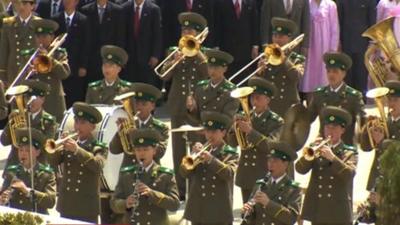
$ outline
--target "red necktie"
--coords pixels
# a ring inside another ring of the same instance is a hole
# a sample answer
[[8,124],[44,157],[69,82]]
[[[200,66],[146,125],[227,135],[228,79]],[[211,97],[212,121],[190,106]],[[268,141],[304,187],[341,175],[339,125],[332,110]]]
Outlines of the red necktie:
[[241,12],[239,0],[236,0],[235,5],[234,3],[234,7],[237,19],[241,18],[240,17],[240,14]]
[[135,14],[134,19],[134,34],[136,39],[137,39],[139,35],[140,25],[140,7],[138,6],[136,6]]
[[192,4],[191,0],[186,0],[186,8],[188,12],[189,10],[189,13],[192,9]]

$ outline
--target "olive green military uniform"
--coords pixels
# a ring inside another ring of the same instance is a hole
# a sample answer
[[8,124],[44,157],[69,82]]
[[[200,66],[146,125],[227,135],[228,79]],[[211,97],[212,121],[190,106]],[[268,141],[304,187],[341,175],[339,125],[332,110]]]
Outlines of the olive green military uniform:
[[[58,123],[61,123],[63,117],[66,110],[65,95],[62,83],[62,81],[68,78],[70,74],[70,69],[68,63],[68,55],[66,49],[62,48],[58,48],[54,53],[51,58],[52,66],[51,70],[47,73],[37,73],[32,76],[32,80],[33,79],[44,82],[50,85],[51,89],[49,95],[46,96],[46,100],[43,107],[46,111],[55,116]],[[36,35],[54,35],[54,32],[58,29],[59,25],[55,22],[51,20],[44,19],[40,19],[32,22],[32,26],[34,29]],[[27,60],[36,49],[28,49],[21,52],[21,54],[26,56]],[[50,50],[50,47],[46,50]]]
[[[186,100],[189,95],[193,95],[196,84],[200,81],[208,78],[207,62],[206,58],[200,50],[199,53],[192,57],[186,57],[173,69],[165,76],[161,79],[167,81],[172,79],[171,86],[169,91],[167,104],[171,118],[171,129],[177,128],[185,124],[189,123],[186,107]],[[196,13],[187,12],[179,14],[178,18],[183,30],[187,27],[194,28],[197,32],[201,32],[207,25],[207,22],[204,17]],[[185,150],[186,148],[185,141],[182,136],[182,133],[172,133],[172,143],[174,167],[174,171],[178,171],[181,160],[186,154]],[[185,194],[185,181],[180,174],[176,174],[176,179],[181,199]],[[165,65],[162,71],[166,71],[172,64],[168,65]]]
[[[119,77],[111,84],[107,84],[106,80],[104,79],[93,82],[88,85],[85,102],[89,104],[105,104],[110,105],[114,104],[114,98],[117,96],[132,90],[132,83],[121,79]],[[126,65],[128,59],[128,55],[125,50],[117,46],[109,45],[104,45],[101,49],[101,56],[103,60],[103,64],[108,63],[114,64],[122,68]]]
[[[185,166],[181,165],[179,171],[184,178],[190,178],[190,191],[184,214],[184,218],[192,222],[193,225],[200,224],[218,224],[225,225],[232,223],[233,219],[232,207],[234,174],[237,166],[237,161],[238,155],[235,148],[225,144],[214,148],[210,147],[209,151],[213,157],[211,161],[201,163],[192,170],[188,170]],[[223,114],[215,112],[203,112],[201,116],[202,124],[205,128],[213,130],[217,129],[226,130],[231,126],[231,119],[227,116]]]
[[[96,222],[100,211],[100,181],[107,154],[107,148],[105,144],[99,142],[90,136],[87,140],[81,141],[77,141],[78,147],[75,153],[70,152],[65,150],[59,151],[49,157],[53,165],[62,165],[63,176],[60,185],[59,192],[59,196],[57,204],[57,209],[62,217],[80,220],[90,222]],[[81,102],[78,102],[73,105],[74,114],[79,118],[87,120],[91,123],[95,124],[101,121],[102,117],[99,111],[93,107]]]
[[6,118],[8,114],[8,107],[5,97],[4,92],[3,83],[4,82],[0,81],[0,120],[2,120]]
[[[242,151],[240,155],[238,167],[236,175],[235,184],[242,188],[242,194],[243,202],[247,201],[250,196],[251,191],[256,181],[264,176],[265,172],[265,167],[267,159],[267,155],[269,151],[268,146],[268,140],[278,139],[284,121],[279,115],[270,110],[268,110],[259,115],[257,115],[253,110],[251,113],[251,122],[253,129],[246,137],[246,139],[249,143],[249,148]],[[249,86],[254,88],[254,92],[268,96],[274,96],[276,93],[276,89],[273,84],[260,77],[254,77],[249,80]]]
[[26,26],[24,26],[18,16],[10,17],[3,19],[3,23],[0,44],[0,78],[7,86],[11,84],[24,65],[26,64],[27,59],[19,54],[24,49],[35,48],[36,44],[34,40],[34,30],[32,24],[33,21],[41,18],[32,15]]
[[[346,129],[343,139],[344,143],[351,145],[353,144],[353,140],[355,129],[356,119],[358,115],[363,120],[365,115],[364,109],[364,105],[362,93],[355,89],[349,86],[343,82],[341,86],[338,90],[332,90],[330,86],[328,86],[317,88],[313,94],[311,101],[308,107],[311,117],[312,122],[318,115],[325,106],[335,106],[340,107],[347,110],[352,116],[352,120],[353,122],[350,128]],[[346,70],[350,68],[352,63],[350,58],[343,53],[326,53],[324,56],[324,60],[327,67],[339,68],[343,70]]]
[[[170,224],[168,219],[167,210],[172,211],[176,211],[179,206],[179,202],[178,193],[173,171],[167,168],[159,166],[155,161],[152,167],[139,178],[141,182],[149,186],[152,190],[148,197],[139,197],[139,204],[134,217],[136,222],[142,224],[155,224],[166,225]],[[111,208],[117,213],[124,214],[124,223],[129,223],[132,215],[131,211],[126,209],[126,198],[134,192],[134,188],[132,184],[136,182],[135,175],[136,166],[129,166],[127,167],[121,168],[121,175],[120,177],[111,201]]]
[[[296,170],[301,174],[305,174],[311,170],[311,176],[309,185],[306,192],[301,214],[301,218],[312,222],[312,224],[352,224],[353,214],[352,205],[353,179],[355,175],[357,160],[357,148],[347,145],[340,141],[336,146],[332,146],[332,151],[335,155],[333,162],[321,157],[312,160],[308,160],[303,156],[295,165]],[[335,107],[328,107],[322,112],[324,123],[333,123],[340,124],[344,127],[351,123],[351,117],[349,113],[342,109]]]

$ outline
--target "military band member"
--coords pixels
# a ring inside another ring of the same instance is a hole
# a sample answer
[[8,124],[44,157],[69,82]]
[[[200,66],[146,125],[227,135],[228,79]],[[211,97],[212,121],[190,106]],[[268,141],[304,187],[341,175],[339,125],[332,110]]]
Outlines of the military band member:
[[0,79],[0,120],[2,120],[6,118],[8,114],[8,106],[5,98],[4,89],[4,84]]
[[115,97],[126,92],[130,91],[132,85],[130,82],[123,80],[119,78],[119,74],[124,66],[126,65],[128,59],[128,55],[125,50],[117,46],[109,45],[104,45],[101,49],[101,55],[103,60],[102,69],[104,79],[89,83],[85,101],[89,104],[102,104],[113,105]]
[[[142,162],[143,169],[137,164],[132,163],[121,169],[121,173],[115,191],[111,200],[111,207],[114,212],[124,214],[124,219],[123,223],[138,224],[159,224],[166,225],[170,224],[168,218],[167,211],[176,211],[179,207],[179,201],[178,192],[173,170],[161,166],[154,161],[157,152],[156,147],[161,139],[158,132],[153,129],[139,129],[131,131],[131,140],[133,141],[135,154],[137,162]],[[132,194],[137,191],[138,197]],[[138,206],[134,208],[136,203]]]
[[[50,86],[44,82],[32,80],[26,80],[21,83],[30,87],[26,97],[30,100],[32,96],[36,96],[31,102],[28,108],[31,116],[30,121],[31,127],[36,129],[40,131],[47,138],[54,138],[58,124],[57,123],[54,116],[46,112],[43,108],[44,103],[46,99],[50,92]],[[4,129],[0,137],[1,145],[12,145],[12,139],[9,124],[7,124]],[[12,151],[10,151],[6,164],[9,165],[18,164],[18,159],[17,152],[14,145],[12,147]],[[44,151],[38,158],[39,162],[43,163],[47,163],[47,155]],[[18,110],[14,110],[14,111],[10,113],[9,118],[13,117]],[[26,118],[28,115],[26,113]]]
[[[162,78],[164,80],[171,80],[171,86],[169,91],[167,104],[171,117],[171,128],[173,129],[188,123],[187,112],[185,105],[188,96],[193,95],[194,90],[197,83],[202,80],[207,79],[207,69],[206,58],[200,50],[194,57],[186,57],[173,69]],[[178,19],[181,25],[181,36],[190,35],[197,36],[207,25],[206,19],[197,13],[187,12],[179,14]],[[174,162],[174,170],[178,171],[182,159],[185,154],[185,141],[180,133],[172,133],[173,158]],[[176,174],[176,178],[181,201],[183,200],[186,192],[185,181],[180,174]],[[182,53],[177,53],[173,60],[172,60],[164,66],[163,71],[166,71],[174,62],[182,57]]]
[[[270,64],[266,66],[264,70],[262,70],[260,75],[275,85],[278,91],[276,96],[272,97],[270,105],[272,111],[283,117],[291,105],[296,104],[300,102],[298,87],[299,80],[302,74],[302,72],[294,65],[292,57],[299,54],[293,52],[288,56],[286,56],[281,64],[275,66]],[[291,20],[282,18],[274,17],[271,21],[273,30],[272,37],[272,43],[279,45],[281,47],[290,42],[292,38],[294,38],[298,29],[297,25]],[[262,58],[259,62],[259,66],[263,66],[266,59]]]
[[232,116],[236,113],[239,106],[239,102],[230,96],[230,92],[237,87],[225,78],[224,74],[226,73],[228,65],[234,60],[230,54],[219,50],[210,49],[205,51],[205,55],[207,56],[208,74],[210,79],[198,82],[195,88],[193,97],[191,94],[187,99],[186,106],[188,110],[189,116],[193,121],[197,127],[201,123],[200,118],[201,111],[214,111],[223,113]]
[[249,216],[246,218],[243,224],[265,225],[269,224],[282,225],[288,225],[295,224],[299,214],[301,203],[301,190],[296,182],[289,177],[287,173],[290,162],[293,162],[297,157],[296,152],[290,149],[290,146],[282,142],[272,142],[269,144],[271,151],[267,162],[267,166],[269,173],[262,179],[257,180],[256,186],[254,187],[252,199],[243,206],[243,212],[247,212]]
[[2,80],[7,88],[12,83],[19,72],[26,63],[26,59],[20,55],[20,51],[27,48],[31,48],[37,46],[33,39],[34,35],[34,30],[32,27],[32,21],[39,19],[39,17],[32,15],[35,8],[35,0],[21,0],[13,2],[13,6],[19,14],[17,15],[3,19],[3,23],[1,32],[0,49],[0,80]]
[[[64,80],[70,75],[70,71],[68,63],[68,56],[66,50],[63,48],[58,48],[50,58],[51,66],[48,71],[36,71],[36,75],[33,75],[32,79],[39,80],[46,83],[50,85],[51,89],[49,94],[47,97],[43,107],[46,111],[55,116],[58,123],[62,121],[63,116],[66,109],[65,96],[64,89],[62,83],[63,79]],[[40,19],[32,22],[33,27],[35,32],[35,39],[38,46],[41,46],[41,54],[47,54],[47,51],[50,51],[52,47],[51,44],[55,37],[54,33],[55,33],[59,26],[54,20]],[[31,49],[32,54],[36,49]]]
[[209,224],[216,225],[227,225],[232,223],[233,219],[232,207],[233,191],[233,185],[234,173],[236,169],[237,159],[237,155],[236,150],[230,146],[225,144],[224,137],[227,131],[231,126],[232,120],[226,115],[215,112],[203,112],[201,116],[202,125],[205,127],[205,136],[210,146],[205,150],[200,150],[205,147],[200,143],[196,143],[193,148],[193,152],[201,155],[197,158],[203,162],[191,169],[190,164],[186,162],[185,157],[182,161],[179,171],[184,178],[190,178],[190,191],[184,214],[184,218],[192,222],[193,225],[205,225]]
[[344,78],[346,75],[346,71],[352,66],[352,61],[350,57],[344,53],[332,52],[324,53],[324,60],[327,71],[327,79],[329,84],[326,86],[317,88],[314,92],[308,107],[311,117],[312,122],[320,113],[323,108],[327,106],[336,106],[347,110],[352,115],[352,122],[351,126],[347,128],[343,137],[344,144],[352,145],[355,130],[355,126],[357,119],[357,115],[363,121],[365,115],[364,110],[364,103],[362,93],[344,83]]
[[73,104],[74,122],[74,128],[78,135],[77,140],[71,138],[65,141],[63,145],[63,150],[57,151],[49,157],[53,165],[61,165],[63,173],[62,179],[60,183],[59,196],[57,203],[57,209],[62,217],[80,220],[87,222],[96,223],[100,209],[99,205],[100,201],[99,193],[100,189],[100,180],[107,153],[107,149],[105,145],[94,138],[92,134],[96,126],[102,119],[101,113],[94,107],[82,102],[77,102]]
[[323,136],[325,139],[330,137],[330,142],[315,151],[313,156],[305,154],[296,162],[295,167],[300,174],[305,174],[311,170],[311,176],[309,185],[306,191],[301,214],[302,219],[310,221],[313,225],[330,224],[352,224],[352,203],[353,177],[354,179],[357,160],[357,151],[355,147],[346,145],[341,141],[347,127],[351,126],[351,117],[350,113],[343,109],[337,107],[329,106],[322,110],[321,114],[323,129]]
[[[156,150],[156,154],[154,159],[158,164],[161,158],[163,157],[167,148],[168,143],[168,127],[165,123],[160,120],[156,118],[152,114],[156,107],[157,100],[161,98],[161,91],[157,88],[149,84],[141,83],[132,83],[132,90],[136,93],[133,97],[133,108],[135,109],[136,113],[135,121],[136,127],[140,129],[145,128],[149,128],[158,131],[161,136],[161,140],[157,143]],[[123,150],[120,137],[118,133],[116,133],[110,143],[110,152],[114,154],[119,154],[123,152]],[[125,167],[131,164],[133,159],[135,161],[135,156],[124,153],[123,162],[122,160],[121,168]],[[123,119],[119,119],[117,123],[119,127],[123,120]]]
[[273,139],[277,139],[283,124],[283,119],[270,109],[269,105],[271,100],[271,97],[276,95],[277,91],[275,86],[270,82],[260,77],[254,77],[249,79],[248,86],[253,87],[254,91],[250,96],[250,102],[253,109],[250,116],[251,121],[247,121],[240,116],[236,118],[236,123],[238,124],[239,130],[246,134],[246,139],[249,143],[248,149],[244,149],[241,153],[237,170],[235,184],[240,187],[241,186],[243,202],[246,202],[249,198],[256,180],[261,179],[265,174],[265,167],[269,150],[267,141]]
[[[46,138],[40,131],[33,128],[31,129],[32,145],[30,145],[29,134],[29,130],[26,128],[16,130],[17,142],[17,151],[19,163],[13,165],[9,165],[6,169],[6,178],[3,184],[0,199],[0,205],[6,204],[13,208],[15,208],[30,211],[34,211],[32,200],[36,203],[38,213],[48,214],[48,209],[54,208],[56,197],[56,192],[55,188],[56,184],[55,177],[53,170],[49,165],[42,164],[37,161],[38,156],[42,153],[42,149]],[[33,168],[35,174],[34,181],[34,190],[31,189],[31,169]],[[32,167],[31,164],[30,151],[32,151]]]

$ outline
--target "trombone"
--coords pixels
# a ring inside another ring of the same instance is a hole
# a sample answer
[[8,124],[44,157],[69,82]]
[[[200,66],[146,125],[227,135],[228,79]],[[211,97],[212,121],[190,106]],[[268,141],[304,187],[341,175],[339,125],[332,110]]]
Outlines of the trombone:
[[[243,88],[238,88],[232,91],[230,95],[234,98],[238,99],[240,102],[247,121],[251,121],[250,114],[250,110],[248,100],[248,96],[253,93],[254,89],[251,87],[241,87]],[[234,127],[235,135],[239,146],[240,146],[241,150],[245,150],[249,148],[250,146],[246,138],[246,135],[241,131],[240,130],[236,122],[235,121]]]
[[182,166],[187,170],[194,170],[199,164],[203,163],[204,159],[202,157],[201,159],[201,154],[206,151],[208,151],[211,146],[211,145],[208,141],[199,152],[186,156],[182,158]]
[[330,143],[331,142],[331,138],[332,137],[328,136],[329,137],[321,141],[318,145],[314,146],[310,145],[310,146],[304,148],[303,150],[303,154],[305,158],[307,161],[311,161],[315,159],[320,157],[320,149],[324,146]]
[[63,150],[64,146],[63,143],[69,139],[73,139],[77,137],[79,133],[75,132],[71,134],[63,138],[57,140],[51,139],[47,139],[45,143],[45,148],[44,146],[45,151],[49,154],[54,154],[55,152]]
[[[9,92],[20,80],[23,76],[25,74],[26,74],[25,79],[26,80],[30,78],[34,73],[36,70],[40,73],[48,73],[52,70],[53,64],[50,58],[59,47],[65,42],[67,35],[67,33],[65,33],[61,35],[56,37],[50,45],[51,49],[50,50],[47,54],[41,54],[40,51],[40,47],[36,49],[27,62],[18,74],[5,93],[6,95],[10,95]],[[9,104],[13,100],[14,96],[8,102]]]
[[237,84],[237,86],[240,86],[253,76],[263,70],[266,65],[270,64],[276,66],[282,64],[284,61],[289,52],[290,52],[301,43],[304,38],[304,34],[301,34],[293,40],[282,47],[281,47],[276,44],[270,44],[265,47],[264,52],[260,54],[254,59],[241,69],[234,74],[229,78],[229,81],[231,81],[260,59],[264,57],[266,59],[266,63],[262,66],[258,67],[254,72],[249,75]]
[[[178,46],[179,47],[172,52],[161,62],[154,68],[154,72],[161,78],[163,78],[173,69],[186,57],[192,57],[196,55],[197,55],[200,50],[201,45],[204,41],[208,35],[209,31],[208,27],[206,27],[201,33],[196,36],[190,35],[186,35],[180,38]],[[166,71],[162,72],[159,71],[161,67],[167,63],[177,52],[181,52],[184,56],[172,63],[172,64]]]

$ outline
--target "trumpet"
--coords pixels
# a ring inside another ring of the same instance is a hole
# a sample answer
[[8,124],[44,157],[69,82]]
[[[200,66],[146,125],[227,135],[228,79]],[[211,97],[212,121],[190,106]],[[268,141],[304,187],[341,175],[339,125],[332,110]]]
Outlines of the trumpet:
[[[204,41],[208,35],[209,31],[208,27],[206,27],[201,33],[196,36],[190,35],[186,35],[180,38],[178,46],[179,47],[172,52],[161,62],[154,68],[154,72],[161,78],[165,77],[169,72],[177,66],[179,62],[183,60],[186,57],[192,57],[198,54],[199,50],[200,52],[201,45]],[[159,71],[161,67],[165,65],[177,52],[181,52],[184,56],[179,59],[172,63],[172,64],[166,71],[162,72]]]
[[211,146],[210,142],[209,144],[208,142],[200,151],[191,155],[183,157],[181,165],[187,170],[194,170],[199,164],[203,163],[204,160],[200,157],[203,152],[208,151]]
[[265,66],[269,64],[277,66],[283,63],[286,57],[289,53],[290,52],[301,43],[304,38],[304,34],[301,34],[293,40],[282,47],[280,47],[276,44],[270,44],[266,46],[263,53],[262,53],[237,72],[230,77],[228,81],[231,81],[236,77],[238,76],[248,68],[258,61],[260,59],[264,57],[266,59],[266,63],[262,66],[257,68],[254,72],[249,75],[237,84],[237,86],[240,86],[253,76],[263,70]]
[[45,145],[45,151],[49,154],[53,154],[58,151],[60,151],[63,149],[64,145],[63,145],[65,141],[72,138],[73,139],[77,137],[79,133],[75,132],[63,138],[57,140],[51,139],[46,140]]
[[303,154],[306,160],[311,161],[315,159],[320,157],[320,151],[321,147],[322,147],[330,143],[331,142],[331,138],[329,135],[329,137],[321,141],[318,145],[314,146],[309,146],[304,148],[303,150]]

